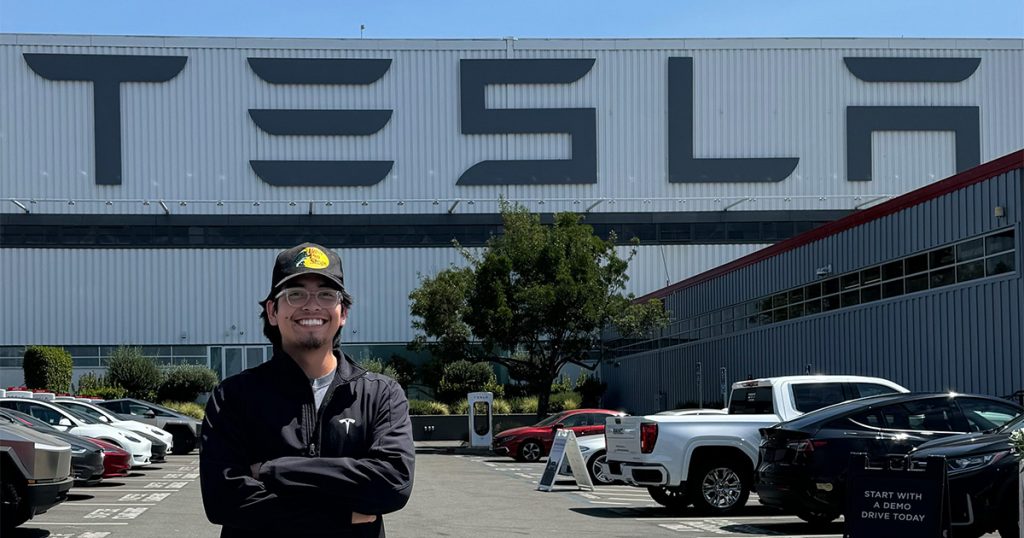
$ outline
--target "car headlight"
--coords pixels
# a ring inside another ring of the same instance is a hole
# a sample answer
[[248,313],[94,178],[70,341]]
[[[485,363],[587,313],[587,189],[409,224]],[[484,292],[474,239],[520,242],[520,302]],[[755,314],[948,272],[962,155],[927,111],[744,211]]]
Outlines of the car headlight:
[[142,443],[141,439],[139,439],[130,435],[125,434],[124,437],[128,440],[135,443]]
[[948,469],[951,474],[960,473],[977,469],[989,465],[998,461],[1007,455],[1009,451],[1003,451],[987,454],[970,456],[948,460],[947,465]]
[[76,455],[80,455],[85,453],[87,449],[83,448],[76,448],[72,447],[71,452],[72,454]]

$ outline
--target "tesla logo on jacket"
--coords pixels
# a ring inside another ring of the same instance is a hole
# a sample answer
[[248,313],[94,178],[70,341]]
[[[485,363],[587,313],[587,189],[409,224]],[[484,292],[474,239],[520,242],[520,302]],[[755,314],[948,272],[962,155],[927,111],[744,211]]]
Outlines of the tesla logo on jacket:
[[414,449],[407,401],[402,389],[393,379],[365,371],[336,349],[339,358],[337,371],[318,411],[306,376],[288,355],[276,348],[273,360],[224,380],[210,396],[204,421],[200,473],[204,505],[209,521],[223,526],[222,536],[254,536],[253,532],[284,535],[301,526],[305,535],[383,536],[381,517],[374,524],[358,525],[345,524],[338,511],[381,515],[402,509],[411,494],[414,463]]

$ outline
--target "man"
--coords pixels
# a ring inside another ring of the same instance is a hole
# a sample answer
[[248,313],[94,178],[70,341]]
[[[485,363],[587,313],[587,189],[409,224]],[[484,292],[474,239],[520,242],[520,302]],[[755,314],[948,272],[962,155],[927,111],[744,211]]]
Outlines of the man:
[[412,489],[414,450],[407,401],[400,386],[391,378],[365,371],[340,351],[340,335],[353,300],[345,289],[341,261],[335,252],[315,244],[305,243],[279,253],[273,270],[271,291],[263,302],[264,333],[273,345],[273,359],[222,381],[210,397],[202,430],[200,474],[204,506],[209,521],[223,526],[221,536],[385,536],[381,515],[398,510],[406,504]]

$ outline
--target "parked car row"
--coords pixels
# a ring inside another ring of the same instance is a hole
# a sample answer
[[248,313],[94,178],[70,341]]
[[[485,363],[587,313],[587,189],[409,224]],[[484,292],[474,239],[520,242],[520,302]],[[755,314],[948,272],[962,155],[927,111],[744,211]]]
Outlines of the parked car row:
[[893,454],[907,455],[920,465],[930,455],[946,456],[953,527],[956,536],[976,536],[997,530],[1007,536],[1017,536],[1019,456],[1010,449],[1009,434],[1024,427],[1021,417],[1024,407],[1005,399],[952,393],[911,393],[905,388],[884,379],[852,376],[795,376],[735,382],[726,415],[663,414],[643,416],[609,416],[605,430],[604,462],[593,472],[604,479],[646,488],[655,501],[674,510],[692,505],[698,513],[721,517],[742,508],[755,488],[762,504],[791,511],[810,523],[823,524],[840,517],[846,505],[846,482],[851,452],[862,452],[879,461]]
[[[200,421],[141,400],[119,400],[108,402],[24,391],[9,391],[0,400],[0,487],[3,529],[10,529],[64,501],[72,485],[93,486],[107,478],[126,476],[130,470],[166,461],[166,452],[186,453],[198,445]],[[139,415],[119,415],[103,404],[124,402],[128,401],[139,410]],[[164,423],[185,426],[173,428],[174,432],[135,419],[154,421],[156,411],[166,414]]]
[[846,504],[846,483],[851,452],[866,453],[870,459],[880,461],[892,454],[907,454],[920,461],[931,455],[945,456],[948,468],[952,523],[956,536],[978,536],[992,531],[1012,528],[1012,536],[1017,536],[1017,463],[1020,457],[1009,450],[1009,433],[1023,427],[1020,416],[1024,409],[1015,403],[991,397],[950,393],[927,393],[868,397],[835,405],[771,427],[761,429],[760,461],[757,472],[757,491],[763,504],[793,511],[804,520],[818,524],[827,523],[839,517]]

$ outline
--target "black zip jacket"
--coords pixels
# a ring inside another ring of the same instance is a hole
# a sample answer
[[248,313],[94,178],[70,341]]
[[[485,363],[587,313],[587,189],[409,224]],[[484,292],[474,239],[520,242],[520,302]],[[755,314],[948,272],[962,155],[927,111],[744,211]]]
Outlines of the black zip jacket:
[[[204,507],[209,521],[223,526],[221,536],[385,536],[381,515],[402,509],[410,497],[414,470],[414,448],[408,404],[401,386],[389,377],[365,371],[337,349],[338,366],[318,413],[309,379],[289,355],[276,347],[272,360],[224,380],[210,396],[202,429],[200,476]],[[351,512],[378,515],[376,523],[351,525]]]

